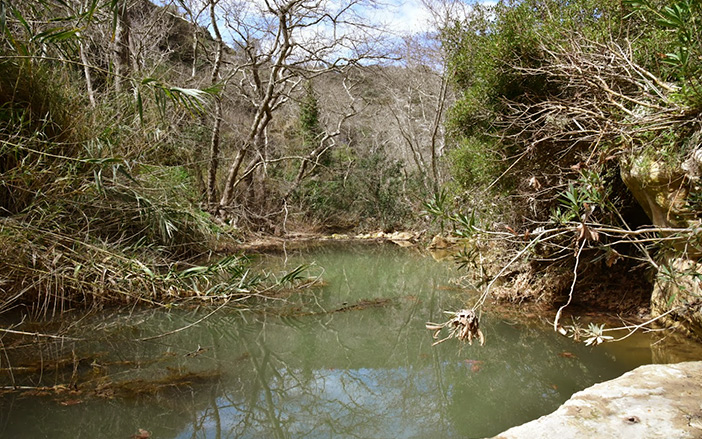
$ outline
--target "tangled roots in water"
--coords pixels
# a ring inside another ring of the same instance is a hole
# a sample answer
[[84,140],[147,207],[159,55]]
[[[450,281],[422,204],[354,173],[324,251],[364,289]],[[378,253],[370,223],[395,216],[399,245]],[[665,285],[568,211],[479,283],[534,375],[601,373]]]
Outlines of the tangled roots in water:
[[432,346],[437,345],[451,338],[457,338],[462,341],[467,340],[471,346],[473,338],[477,338],[482,347],[485,342],[485,338],[479,327],[479,319],[473,309],[464,309],[456,312],[445,312],[453,316],[450,320],[442,324],[427,322],[425,326],[427,329],[435,331],[433,338],[438,339],[441,332],[444,328],[448,328],[449,332],[448,336],[433,343]]

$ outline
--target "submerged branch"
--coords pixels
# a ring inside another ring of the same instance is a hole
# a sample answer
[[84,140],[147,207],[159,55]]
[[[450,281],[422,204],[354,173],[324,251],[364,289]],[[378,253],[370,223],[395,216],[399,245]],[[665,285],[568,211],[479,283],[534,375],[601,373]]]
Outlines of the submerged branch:
[[40,338],[47,338],[60,340],[77,341],[81,341],[85,339],[66,336],[59,335],[45,334],[37,332],[30,332],[14,330],[10,329],[0,328],[0,332],[5,333],[35,337]]

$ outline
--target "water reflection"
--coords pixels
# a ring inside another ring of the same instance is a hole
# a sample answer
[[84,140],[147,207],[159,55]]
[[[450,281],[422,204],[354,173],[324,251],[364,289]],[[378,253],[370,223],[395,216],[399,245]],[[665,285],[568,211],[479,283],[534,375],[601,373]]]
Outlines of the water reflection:
[[[264,262],[273,271],[273,265],[316,261],[324,270],[325,286],[276,304],[276,312],[258,314],[223,309],[194,328],[147,342],[132,341],[170,331],[198,320],[208,311],[146,311],[81,322],[82,330],[101,334],[100,340],[63,347],[80,358],[80,387],[109,382],[116,394],[50,394],[42,398],[20,397],[14,394],[0,398],[0,437],[49,438],[109,437],[128,438],[142,428],[158,438],[470,438],[485,437],[552,411],[574,392],[651,360],[650,337],[631,337],[631,343],[592,349],[552,333],[545,324],[509,321],[494,313],[483,314],[481,325],[487,337],[486,347],[460,345],[453,340],[432,348],[431,333],[424,328],[424,321],[442,321],[441,310],[461,308],[466,294],[450,288],[449,279],[457,274],[452,266],[393,246],[320,248],[311,253],[299,252]],[[51,385],[68,381],[73,371],[57,371],[27,385]],[[347,305],[375,299],[391,299],[361,310]]]

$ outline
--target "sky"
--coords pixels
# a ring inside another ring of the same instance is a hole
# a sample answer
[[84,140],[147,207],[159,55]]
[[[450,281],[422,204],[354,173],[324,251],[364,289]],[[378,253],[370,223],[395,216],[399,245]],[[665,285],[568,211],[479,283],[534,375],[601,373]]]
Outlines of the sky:
[[[432,13],[423,2],[439,5],[451,5],[452,15],[457,16],[463,15],[460,10],[465,11],[475,4],[494,5],[497,0],[368,0],[368,4],[362,0],[305,0],[304,4],[315,4],[317,1],[333,15],[335,10],[343,10],[348,5],[353,5],[349,19],[351,24],[341,24],[335,28],[330,25],[330,19],[323,19],[315,26],[298,28],[293,38],[303,47],[329,47],[327,57],[342,56],[349,47],[360,48],[360,53],[366,49],[362,46],[357,46],[356,37],[367,35],[371,36],[367,41],[375,41],[372,36],[375,31],[380,38],[376,41],[392,41],[393,37],[403,38],[407,36],[422,35],[436,30],[436,24],[432,19]],[[266,11],[266,1],[276,4],[283,4],[287,0],[225,0],[220,3],[220,13],[224,16],[224,5],[233,5],[246,13],[232,16],[242,20],[242,26],[252,32],[251,36],[261,41],[273,42],[275,27],[269,28],[258,19],[269,20],[275,25],[276,18],[267,13],[266,18],[257,11]],[[241,37],[227,28],[224,20],[217,20],[224,39],[230,46]],[[338,36],[349,36],[351,47],[344,44],[328,46],[330,40],[341,41]],[[201,18],[201,23],[211,31],[211,27],[207,25],[209,16],[204,9]],[[183,0],[187,3],[206,5],[206,0]],[[152,0],[159,4],[177,3],[178,0]],[[315,21],[314,14],[308,20]],[[342,20],[349,15],[344,14]],[[382,26],[374,28],[375,24]],[[374,7],[369,5],[375,3]]]
[[[400,0],[397,2],[393,2],[384,10],[378,12],[387,16],[381,19],[390,25],[391,29],[401,35],[420,33],[426,32],[432,30],[431,19],[431,14],[427,8],[423,5],[421,0]],[[494,0],[489,0],[480,1],[466,0],[465,4],[479,3],[487,6],[497,4]]]
[[[377,0],[381,6],[373,10],[369,19],[374,22],[381,22],[388,25],[388,28],[399,36],[421,33],[425,33],[433,29],[432,24],[432,17],[430,12],[421,0]],[[472,4],[493,5],[497,3],[497,0],[448,0],[447,3],[451,1],[467,6]],[[244,4],[248,2],[263,4],[263,0],[231,0],[235,3]],[[176,2],[176,0],[151,0],[156,3],[162,5]],[[444,0],[427,0],[430,2],[440,3]],[[186,3],[190,3],[190,1],[186,0]],[[199,4],[198,0],[194,2]]]

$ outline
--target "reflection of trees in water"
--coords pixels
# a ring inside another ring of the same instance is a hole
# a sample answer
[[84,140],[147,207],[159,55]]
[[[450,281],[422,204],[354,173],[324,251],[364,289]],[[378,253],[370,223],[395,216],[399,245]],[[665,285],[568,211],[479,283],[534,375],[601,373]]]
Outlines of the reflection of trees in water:
[[[213,378],[131,400],[94,400],[71,407],[62,407],[58,401],[44,401],[41,411],[27,407],[35,401],[15,399],[11,407],[0,400],[0,425],[18,424],[0,431],[0,437],[41,437],[49,430],[54,438],[93,437],[129,437],[142,427],[159,438],[380,437],[485,437],[550,411],[577,390],[617,375],[636,364],[608,357],[609,346],[592,349],[542,329],[547,326],[512,325],[486,313],[480,322],[488,341],[484,347],[463,345],[452,340],[435,347],[423,323],[445,319],[443,312],[464,306],[465,293],[438,288],[447,285],[448,273],[425,259],[399,256],[391,247],[365,255],[361,252],[323,261],[324,267],[339,266],[334,273],[327,273],[328,287],[285,298],[285,307],[314,311],[305,313],[259,313],[222,310],[197,326],[147,343],[136,343],[132,340],[166,332],[198,320],[208,311],[135,312],[98,323],[108,339],[86,349],[89,353],[109,348],[113,364],[104,372],[111,379],[159,379],[176,374],[201,373]],[[322,312],[338,309],[341,303],[379,297],[392,298],[390,305],[342,312]],[[116,360],[133,362],[118,370]],[[302,262],[291,258],[291,266]],[[70,353],[73,346],[63,346]]]
[[[98,436],[109,430],[112,437],[128,437],[142,427],[153,432],[155,437],[173,438],[296,437],[484,437],[500,432],[509,418],[515,424],[551,411],[574,391],[619,374],[612,361],[596,350],[544,331],[522,325],[511,326],[484,314],[482,325],[489,340],[484,348],[450,342],[431,348],[431,335],[419,321],[433,309],[443,309],[441,298],[429,296],[423,301],[407,301],[391,307],[302,318],[281,319],[267,316],[220,315],[186,334],[152,343],[150,348],[135,345],[129,356],[145,359],[169,349],[176,354],[167,368],[180,374],[195,370],[219,371],[222,378],[135,401],[103,401],[64,409],[74,422],[66,422],[66,417],[54,416],[38,421],[15,419],[38,430],[64,432],[63,437]],[[156,363],[153,370],[142,369],[138,374],[169,373]],[[184,356],[199,344],[207,350],[196,357]],[[47,412],[56,412],[59,403],[50,400]],[[122,356],[127,356],[128,349],[114,344]],[[565,350],[577,358],[561,356]]]
[[[246,353],[245,358],[233,373],[235,385],[226,382],[217,402],[223,437],[311,437],[337,435],[348,437],[460,436],[465,437],[483,437],[498,433],[510,418],[514,424],[535,418],[555,408],[573,392],[601,380],[617,375],[609,359],[593,354],[591,349],[533,327],[512,326],[489,316],[483,316],[489,343],[483,348],[452,343],[431,348],[431,336],[415,321],[428,313],[428,303],[434,303],[430,296],[425,302],[411,301],[398,306],[355,313],[343,313],[284,322],[264,317],[249,326],[218,323],[216,328],[227,328],[229,340],[238,346],[233,351]],[[216,430],[211,428],[208,437]]]
[[[307,357],[305,361],[290,360],[290,352],[298,353],[292,343],[287,351],[278,345],[273,350],[266,340],[266,325],[262,324],[259,334],[246,333],[237,335],[240,345],[248,354],[245,366],[239,368],[241,375],[226,385],[215,406],[201,412],[201,416],[209,418],[206,422],[198,421],[202,434],[210,437],[233,437],[327,437],[331,436],[358,437],[399,437],[416,433],[417,425],[424,425],[425,433],[441,431],[441,410],[429,395],[437,393],[435,383],[426,366],[417,367],[414,360],[398,365],[397,352],[381,351],[382,362],[370,368],[359,367],[351,368],[337,367],[341,357],[334,358],[331,365],[322,357]],[[307,355],[322,354],[330,348],[353,356],[353,351],[346,345],[343,331],[320,319],[316,324],[324,328],[325,334],[335,334],[324,341],[325,346],[320,347],[312,335],[319,327],[300,332],[301,344],[309,347]],[[332,345],[326,344],[329,339],[333,341]]]
[[[422,300],[401,300],[389,307],[306,317],[279,318],[266,315],[225,314],[216,316],[198,328],[147,345],[111,342],[121,358],[140,358],[143,369],[122,373],[111,369],[115,376],[142,376],[195,371],[219,371],[222,378],[146,398],[138,405],[131,401],[104,401],[113,410],[83,410],[81,421],[72,424],[59,417],[43,420],[41,430],[65,431],[64,437],[77,437],[78,432],[100,436],[106,427],[127,437],[142,427],[165,438],[290,437],[486,437],[501,431],[507,418],[515,424],[531,419],[553,409],[575,391],[618,374],[611,361],[590,348],[536,328],[508,324],[484,314],[482,325],[489,340],[484,348],[450,342],[431,348],[431,334],[423,328],[423,318],[448,307],[440,292],[424,296]],[[167,350],[174,353],[166,367],[160,363],[147,367],[148,359]],[[185,356],[200,345],[207,350],[196,356]],[[169,329],[165,322],[153,322],[158,331]],[[127,339],[143,334],[132,331],[121,331]],[[565,351],[578,358],[560,355]]]
[[[222,431],[225,437],[308,437],[322,433],[351,435],[353,431],[361,432],[369,430],[366,425],[373,416],[359,399],[373,395],[373,391],[364,381],[352,376],[346,371],[341,372],[337,369],[318,369],[290,367],[284,357],[272,351],[265,341],[264,328],[252,341],[248,336],[240,339],[249,355],[248,363],[250,376],[237,380],[238,386],[228,386],[218,398],[212,412],[211,421],[221,423],[214,430]],[[208,431],[208,437],[215,431]]]

